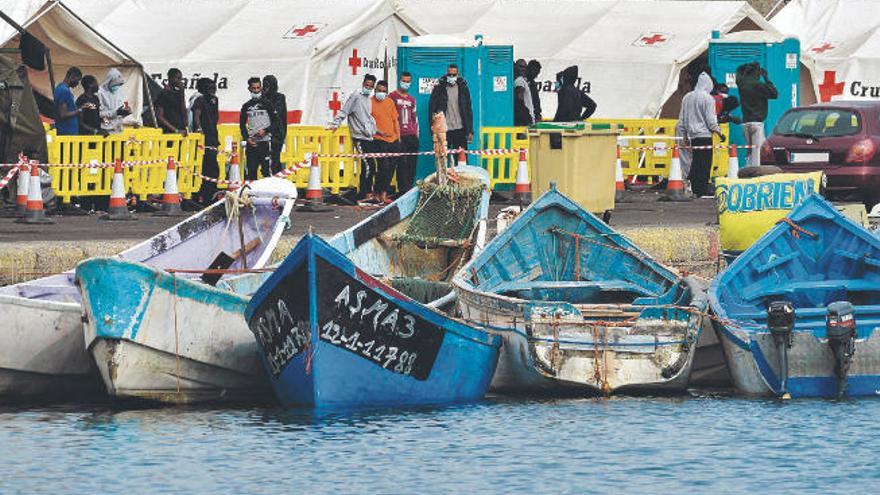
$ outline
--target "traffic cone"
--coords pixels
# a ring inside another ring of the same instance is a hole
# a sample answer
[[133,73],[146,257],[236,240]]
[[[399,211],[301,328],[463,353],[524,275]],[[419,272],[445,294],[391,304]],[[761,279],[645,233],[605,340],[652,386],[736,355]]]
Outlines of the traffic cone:
[[530,184],[526,150],[522,148],[519,153],[519,160],[516,175],[516,179],[514,193],[514,197],[518,200],[521,205],[529,203],[531,195],[530,188]]
[[238,156],[237,147],[234,143],[231,148],[232,152],[229,167],[229,172],[227,178],[228,183],[227,188],[228,191],[234,191],[240,187],[241,187],[241,176]]
[[17,223],[36,224],[52,224],[54,222],[45,216],[42,197],[39,168],[35,162],[32,162],[30,168],[27,200],[25,213],[23,217],[16,220]]
[[467,160],[466,153],[464,149],[460,149],[458,152],[457,166],[466,166],[467,164]]
[[624,177],[622,169],[622,165],[620,148],[618,145],[617,152],[615,174],[615,202],[625,202],[625,188]]
[[167,166],[161,210],[154,214],[158,216],[181,216],[188,215],[181,208],[180,199],[180,195],[178,191],[178,182],[177,178],[176,165],[170,156],[167,161]]
[[678,147],[673,147],[672,163],[670,168],[665,197],[667,201],[690,201],[686,194],[684,181],[682,175],[681,165],[679,155]]
[[30,167],[26,163],[22,162],[19,166],[19,170],[18,174],[17,183],[16,214],[21,217],[25,215],[28,198],[28,188],[30,181],[30,175],[29,171]]
[[109,204],[108,213],[100,218],[104,220],[135,220],[134,216],[129,212],[126,200],[126,189],[124,180],[122,162],[117,159],[111,185],[111,194]]
[[323,203],[323,189],[321,183],[321,169],[317,154],[313,154],[311,158],[307,188],[305,196],[305,204],[298,208],[299,211],[316,212],[327,211],[330,209]]
[[727,178],[738,178],[739,167],[738,162],[737,153],[737,149],[735,145],[731,145],[729,148],[729,161],[727,174]]

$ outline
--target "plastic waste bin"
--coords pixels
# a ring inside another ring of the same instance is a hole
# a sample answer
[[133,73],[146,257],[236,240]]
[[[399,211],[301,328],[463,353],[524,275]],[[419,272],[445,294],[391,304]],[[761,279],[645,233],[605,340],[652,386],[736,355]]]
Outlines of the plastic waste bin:
[[592,213],[603,214],[614,209],[615,183],[615,171],[617,138],[621,131],[616,124],[603,124],[595,125],[583,122],[570,123],[539,123],[529,129],[529,147],[531,168],[531,188],[533,196],[537,197],[548,190],[551,181],[555,181],[559,191],[565,194]]

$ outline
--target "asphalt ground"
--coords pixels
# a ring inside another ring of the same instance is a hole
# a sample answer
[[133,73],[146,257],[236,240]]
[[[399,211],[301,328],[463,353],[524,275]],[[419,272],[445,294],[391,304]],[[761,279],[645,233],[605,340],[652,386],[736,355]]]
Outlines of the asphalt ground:
[[[135,221],[103,221],[100,213],[79,216],[51,214],[54,224],[31,225],[16,223],[11,210],[7,209],[0,213],[0,244],[57,241],[71,242],[116,241],[134,241],[148,238],[179,222],[180,218],[159,217],[147,212],[135,212]],[[624,202],[617,203],[610,217],[610,226],[617,228],[710,228],[718,222],[713,199],[697,199],[686,202],[667,202],[661,200],[662,194],[653,191],[629,192],[625,196]],[[286,235],[298,238],[311,227],[318,234],[328,236],[344,230],[375,212],[377,208],[333,205],[325,212],[295,212],[292,216],[292,227]],[[499,210],[515,204],[511,201],[505,202],[492,200],[489,218],[494,218]]]

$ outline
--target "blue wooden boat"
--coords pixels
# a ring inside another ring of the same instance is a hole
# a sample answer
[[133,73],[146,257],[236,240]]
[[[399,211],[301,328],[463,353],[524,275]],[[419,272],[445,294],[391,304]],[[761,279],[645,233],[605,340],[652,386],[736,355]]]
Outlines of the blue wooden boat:
[[[478,167],[457,167],[462,183],[459,187],[441,186],[426,181],[366,220],[334,237],[329,243],[312,234],[306,235],[251,299],[245,314],[279,402],[284,406],[341,407],[436,404],[474,400],[484,397],[496,366],[500,339],[483,331],[471,328],[441,311],[452,302],[449,278],[483,240],[488,206],[488,174]],[[450,191],[467,191],[459,196]]]
[[819,196],[813,195],[793,210],[786,220],[777,224],[740,256],[711,283],[709,294],[711,308],[717,317],[715,327],[721,339],[735,385],[740,392],[751,395],[805,397],[824,397],[877,395],[880,391],[880,341],[874,329],[880,324],[880,241],[868,231],[847,218]]
[[550,190],[533,203],[456,275],[454,282],[463,319],[505,339],[492,387],[497,391],[512,393],[558,393],[577,394],[679,391],[687,386],[706,305],[704,288],[695,278],[682,278],[655,261],[624,237],[551,186]]

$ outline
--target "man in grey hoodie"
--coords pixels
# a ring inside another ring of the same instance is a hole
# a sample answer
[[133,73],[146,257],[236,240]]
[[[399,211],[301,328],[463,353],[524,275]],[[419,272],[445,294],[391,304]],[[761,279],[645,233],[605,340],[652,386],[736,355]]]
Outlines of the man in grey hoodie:
[[[372,115],[372,106],[371,97],[376,81],[375,75],[367,74],[364,78],[361,89],[350,96],[330,124],[329,128],[336,130],[347,117],[348,121],[349,131],[355,147],[359,153],[370,153],[375,151],[374,136],[377,130],[375,120]],[[359,191],[361,198],[372,199],[376,195],[374,190],[377,165],[375,159],[363,159],[360,177]]]
[[710,93],[715,85],[709,75],[704,72],[699,75],[694,89],[683,97],[679,118],[679,126],[684,138],[683,145],[695,147],[692,151],[692,164],[688,178],[691,183],[692,191],[696,197],[710,196],[712,192],[709,182],[711,171],[713,151],[711,147],[713,134],[717,134],[723,142],[726,138],[721,131],[715,111],[715,101]]

